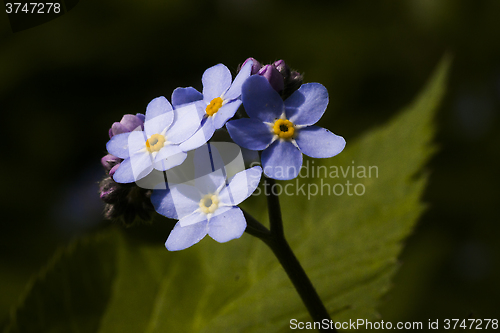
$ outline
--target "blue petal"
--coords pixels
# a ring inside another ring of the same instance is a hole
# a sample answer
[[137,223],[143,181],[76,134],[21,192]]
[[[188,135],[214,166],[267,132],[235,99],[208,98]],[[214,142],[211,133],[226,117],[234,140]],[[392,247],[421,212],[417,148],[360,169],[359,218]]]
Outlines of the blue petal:
[[191,104],[178,108],[174,110],[175,120],[169,128],[167,132],[167,141],[175,144],[179,144],[185,141],[193,135],[200,126],[203,119],[203,113],[200,112],[199,108],[197,108],[195,104]]
[[242,99],[245,110],[249,117],[258,119],[267,122],[274,122],[276,118],[279,118],[284,110],[284,105],[280,96],[270,85],[266,78],[258,75],[253,75],[244,82],[242,89]]
[[160,150],[156,156],[154,165],[155,169],[161,171],[165,171],[176,166],[180,165],[187,157],[187,153],[183,152],[177,145],[167,145]]
[[135,180],[131,165],[131,162],[129,158],[128,158],[123,161],[120,164],[118,168],[113,175],[113,180],[118,183],[131,183],[135,182]]
[[[156,171],[157,170],[152,170],[147,176],[141,179],[136,181],[136,185],[141,188],[146,189],[159,190],[163,190],[168,189],[166,180],[164,172]],[[153,164],[153,168],[154,166],[156,164]]]
[[177,251],[185,249],[197,243],[207,235],[208,231],[208,221],[206,221],[184,227],[181,227],[179,221],[171,232],[165,244],[166,248],[170,251]]
[[172,94],[172,105],[175,107],[179,106],[183,104],[189,103],[203,99],[203,95],[194,88],[192,87],[181,88],[179,87],[174,90]]
[[261,167],[255,165],[255,167],[242,171],[236,174],[225,188],[220,191],[219,196],[219,201],[226,205],[235,206],[239,204],[249,197],[253,193],[257,187],[259,183],[261,177],[262,171]]
[[152,119],[158,116],[166,113],[173,110],[171,105],[165,97],[161,96],[154,99],[149,103],[146,110],[145,121],[151,120]]
[[228,211],[234,208],[232,207],[234,206],[219,206],[215,212],[214,212],[212,216],[209,220],[210,223],[214,217],[224,214]]
[[202,197],[201,193],[193,186],[182,184],[171,185],[169,182],[170,193],[178,218],[181,219],[191,214],[199,208],[199,203]]
[[107,142],[106,147],[107,151],[111,154],[115,156],[120,158],[125,159],[129,157],[129,147],[128,143],[129,143],[128,139],[131,132],[127,132],[129,133],[123,133],[115,135]]
[[[215,193],[218,188],[222,186],[225,182],[226,178],[223,172],[224,171],[220,169],[200,177],[195,178],[195,185],[198,190],[204,195],[206,194]],[[197,167],[195,164],[195,168]]]
[[205,102],[210,103],[211,100],[217,97],[219,97],[230,87],[232,79],[231,74],[229,70],[226,66],[222,64],[218,64],[210,68],[205,71],[202,77],[203,91],[203,98]]
[[257,119],[247,118],[232,120],[225,125],[233,141],[240,146],[252,150],[264,150],[270,145],[274,136],[268,125]]
[[274,179],[283,180],[293,179],[299,174],[302,163],[302,153],[289,141],[277,140],[262,152],[262,160],[263,170],[266,176]]
[[203,122],[201,128],[197,130],[197,132],[187,140],[180,144],[181,149],[186,152],[197,148],[201,146],[207,142],[213,135],[215,131],[213,120],[210,116]]
[[321,118],[325,111],[328,104],[328,93],[326,88],[322,85],[318,83],[309,83],[304,84],[287,99],[285,100],[286,116],[291,122],[297,125],[313,125]]
[[201,197],[202,199],[202,194],[196,187],[189,185],[184,184],[180,184],[172,185],[169,182],[170,193],[171,193],[177,215],[180,219],[191,214],[199,208]]
[[128,143],[129,155],[131,156],[141,151],[145,151],[146,147],[146,141],[147,139],[144,132],[140,131],[132,131],[134,132],[130,132],[130,134],[128,138]]
[[325,158],[332,157],[340,153],[344,148],[346,143],[343,137],[338,136],[326,129],[316,126],[311,126],[297,130],[296,142],[302,153],[314,158]]
[[[152,169],[152,165],[147,163],[147,160],[141,159],[136,158],[132,160],[131,158],[125,159],[120,165],[116,171],[113,175],[113,179],[118,183],[131,183],[143,178],[149,174]],[[146,162],[145,165],[140,163],[142,162]]]
[[220,243],[224,243],[233,239],[240,238],[244,232],[247,224],[241,209],[235,207],[222,214],[213,217],[208,224],[208,234],[215,240]]
[[165,145],[165,146],[161,148],[158,152],[155,157],[155,162],[157,162],[175,155],[181,153],[185,155],[186,153],[182,151],[178,145]]
[[144,131],[147,135],[149,137],[155,134],[160,134],[165,135],[166,131],[171,125],[174,119],[174,113],[172,110],[165,113],[159,115],[153,118],[149,118],[144,124]]
[[229,100],[235,99],[239,97],[240,97],[243,83],[244,83],[246,79],[250,76],[253,64],[253,61],[249,60],[245,64],[241,69],[235,78],[231,86],[228,91],[224,94],[224,99]]
[[155,211],[164,216],[168,218],[175,219],[179,219],[177,214],[172,196],[169,189],[155,189],[152,193],[150,199],[154,207]]
[[154,163],[154,168],[159,171],[166,171],[171,169],[180,165],[185,161],[187,157],[187,153],[183,152],[180,153],[172,156],[171,155],[168,159],[164,159],[160,161]]
[[214,123],[215,129],[219,129],[223,127],[226,122],[231,118],[232,118],[241,104],[242,102],[239,100],[235,100],[224,105],[220,108],[216,114],[212,116]]
[[[225,180],[225,165],[221,155],[215,145],[211,143],[208,143],[203,145],[195,150],[193,160],[194,166],[194,170],[195,178],[199,178],[219,170],[223,174]],[[218,142],[217,145],[221,145]]]
[[198,211],[194,211],[193,213],[187,216],[186,216],[179,220],[181,227],[185,227],[191,225],[207,220],[207,215]]
[[141,179],[148,175],[153,169],[153,159],[152,155],[148,152],[140,152],[130,156],[131,167],[134,177],[136,181]]

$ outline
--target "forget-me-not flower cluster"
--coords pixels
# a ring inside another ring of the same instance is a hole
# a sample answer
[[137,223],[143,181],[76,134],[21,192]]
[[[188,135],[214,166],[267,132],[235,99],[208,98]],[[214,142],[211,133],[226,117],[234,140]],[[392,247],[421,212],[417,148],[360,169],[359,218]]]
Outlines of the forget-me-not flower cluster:
[[[249,57],[234,79],[226,66],[219,64],[207,69],[202,76],[203,89],[201,93],[193,87],[177,88],[172,94],[172,104],[164,97],[155,98],[147,106],[145,115],[131,116],[119,123],[114,124],[106,147],[109,154],[102,159],[108,173],[106,196],[113,190],[112,183],[138,185],[138,181],[153,173],[163,172],[164,176],[153,178],[162,180],[162,186],[152,187],[151,202],[158,213],[167,217],[179,220],[166,241],[166,248],[173,251],[185,249],[195,244],[207,235],[221,243],[241,237],[246,227],[245,217],[238,205],[252,194],[258,186],[262,171],[268,177],[276,179],[291,179],[297,177],[302,165],[302,154],[317,158],[331,157],[341,152],[346,144],[344,139],[323,128],[315,125],[325,112],[328,102],[327,88],[318,83],[302,84],[302,76],[297,72],[291,71],[282,60],[263,66],[254,59]],[[216,131],[225,126],[233,142],[243,148],[261,152],[261,166],[239,171],[229,178],[219,153],[210,149],[211,145],[207,144]],[[181,170],[193,152],[195,175],[186,182],[178,183],[168,179],[169,170]],[[234,116],[242,104],[248,117]],[[129,203],[134,200],[127,197],[121,201]]]

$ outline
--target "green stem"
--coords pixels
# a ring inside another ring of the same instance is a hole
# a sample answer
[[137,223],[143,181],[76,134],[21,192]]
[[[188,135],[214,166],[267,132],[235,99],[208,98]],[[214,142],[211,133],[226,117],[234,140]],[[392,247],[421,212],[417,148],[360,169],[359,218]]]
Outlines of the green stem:
[[[278,195],[273,194],[272,188],[275,183],[273,179],[267,178],[264,182],[267,197],[269,218],[270,222],[270,230],[269,230],[244,210],[244,214],[247,221],[247,227],[246,232],[261,239],[268,245],[275,255],[289,277],[307,309],[314,322],[323,322],[326,318],[329,327],[332,327],[330,317],[318,294],[285,238],[284,233],[280,207]],[[321,327],[319,331],[325,331]],[[331,330],[336,332],[335,327]]]
[[244,210],[242,209],[244,215],[247,222],[247,227],[245,231],[246,232],[254,236],[263,240],[271,237],[271,234],[269,230]]
[[[331,319],[319,296],[304,270],[289,245],[284,238],[280,239],[275,238],[268,242],[264,241],[271,249],[278,259],[294,286],[311,316],[314,322],[318,322],[323,323],[323,320],[327,320],[329,327],[330,325]],[[334,327],[332,331],[336,331]],[[324,329],[320,329],[320,331],[324,331]]]
[[274,193],[273,188],[275,185],[275,180],[271,178],[266,178],[264,182],[265,190],[264,192],[267,196],[268,209],[268,213],[270,224],[270,229],[272,234],[276,237],[285,239],[283,226],[280,205],[279,201],[279,197]]

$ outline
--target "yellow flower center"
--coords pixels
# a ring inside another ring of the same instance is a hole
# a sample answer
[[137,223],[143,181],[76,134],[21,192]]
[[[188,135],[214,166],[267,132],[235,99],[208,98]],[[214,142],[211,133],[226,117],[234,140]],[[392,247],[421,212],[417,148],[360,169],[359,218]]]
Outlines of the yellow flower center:
[[286,119],[277,119],[274,124],[273,127],[273,132],[281,138],[284,139],[289,139],[293,137],[295,129],[293,123]]
[[222,105],[223,103],[223,99],[220,97],[216,97],[218,98],[214,98],[207,106],[206,109],[206,113],[208,116],[212,116],[216,113],[217,113],[219,109]]
[[163,147],[166,140],[164,136],[160,134],[153,134],[146,142],[146,147],[147,149],[150,153],[159,151]]
[[207,194],[200,200],[199,205],[200,208],[202,212],[206,214],[210,214],[214,212],[217,210],[219,201],[218,196],[215,194]]

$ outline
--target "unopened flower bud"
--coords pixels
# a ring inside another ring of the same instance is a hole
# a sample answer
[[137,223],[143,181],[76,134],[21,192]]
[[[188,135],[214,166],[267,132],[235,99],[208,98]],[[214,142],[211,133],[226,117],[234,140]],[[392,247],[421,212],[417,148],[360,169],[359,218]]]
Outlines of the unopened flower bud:
[[274,66],[270,65],[265,65],[259,70],[258,75],[265,77],[269,82],[273,88],[275,90],[279,93],[283,92],[284,86],[284,81],[283,77],[280,73]]
[[120,164],[119,163],[117,164],[111,168],[110,172],[109,170],[109,175],[112,177],[118,168]]
[[150,198],[152,191],[148,189],[141,188],[134,183],[124,184],[115,182],[111,176],[107,176],[99,183],[100,191],[100,198],[106,203],[104,211],[104,215],[106,219],[120,221],[127,226],[133,225],[137,217],[143,221],[150,221],[154,210]]
[[238,71],[239,73],[240,68],[244,66],[248,61],[252,61],[253,63],[251,71],[251,75],[257,74],[262,67],[262,65],[255,59],[251,57],[249,58],[247,58],[244,63],[240,66],[239,65]]
[[122,159],[110,154],[108,154],[101,158],[101,163],[107,173],[110,174],[110,172],[113,168],[121,163]]
[[284,99],[288,98],[292,93],[299,89],[303,82],[303,77],[299,72],[295,71],[291,71],[289,75],[290,76],[285,77],[285,87],[282,96],[283,100]]
[[[111,220],[121,220],[124,224],[128,226],[134,223],[136,217],[144,221],[151,220],[151,215],[154,211],[150,198],[152,191],[141,188],[134,183],[126,184],[117,183],[112,179],[113,175],[120,165],[123,160],[111,154],[108,154],[100,160],[107,174],[99,184],[100,198],[106,203],[104,211],[105,218]],[[133,131],[138,129],[142,131],[146,117],[142,114],[132,115],[128,114],[123,116],[120,122],[114,122],[109,132],[110,138],[116,135]]]
[[112,202],[118,201],[117,200],[119,196],[119,184],[113,181],[111,177],[107,177],[103,179],[99,185],[100,199],[109,204],[114,203]]
[[140,114],[135,115],[127,114],[122,117],[121,122],[115,122],[112,126],[109,131],[109,135],[111,139],[115,135],[123,133],[130,132],[137,129],[143,129],[144,119],[144,115]]
[[284,84],[284,88],[281,94],[282,98],[285,99],[289,97],[293,92],[299,89],[303,82],[303,78],[301,74],[296,71],[292,71],[288,65],[286,64],[284,60],[279,60],[275,62],[274,61],[273,65],[279,73],[283,76]]
[[290,76],[290,68],[286,64],[284,60],[279,60],[275,62],[274,61],[273,65],[283,77],[285,79]]
[[[251,74],[254,75],[260,75],[266,77],[272,86],[281,96],[283,100],[287,99],[292,93],[299,89],[303,81],[303,77],[299,72],[291,70],[284,60],[278,60],[271,64],[262,66],[258,61],[253,58],[248,58],[243,64],[243,65],[252,59],[253,63]],[[239,65],[238,70],[242,67]]]

